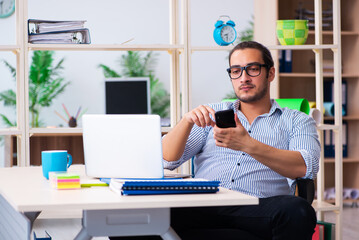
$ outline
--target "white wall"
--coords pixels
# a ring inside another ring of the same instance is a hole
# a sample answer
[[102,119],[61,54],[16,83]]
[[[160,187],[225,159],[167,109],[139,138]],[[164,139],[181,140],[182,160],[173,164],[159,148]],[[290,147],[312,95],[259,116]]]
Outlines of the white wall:
[[[59,20],[87,20],[86,26],[90,29],[92,44],[104,44],[121,43],[131,38],[135,38],[130,44],[169,44],[169,4],[167,0],[106,0],[102,1],[94,0],[29,0],[28,18]],[[123,52],[104,52],[62,51],[56,53],[57,60],[65,56],[64,73],[65,80],[72,82],[63,94],[56,99],[51,107],[43,109],[40,115],[47,125],[57,125],[65,123],[54,113],[55,110],[64,114],[61,106],[62,102],[67,106],[71,114],[75,114],[80,105],[84,109],[88,108],[88,113],[105,113],[104,79],[101,71],[96,65],[103,63],[119,70],[118,59]],[[253,0],[191,0],[191,15],[192,45],[216,46],[212,36],[215,22],[220,15],[229,15],[237,25],[236,30],[240,31],[248,27],[253,13]],[[192,86],[193,90],[192,103],[193,107],[204,103],[220,101],[227,93],[231,92],[232,87],[225,70],[228,66],[227,51],[221,52],[195,52],[192,56],[193,81]],[[0,44],[15,44],[15,14],[7,19],[0,19]],[[169,54],[165,52],[159,52],[155,74],[169,89]],[[0,73],[1,79],[0,90],[11,88],[15,86],[6,68],[0,62]],[[6,59],[15,65],[14,53],[0,52],[0,59]],[[0,106],[0,113],[11,114],[14,110]]]

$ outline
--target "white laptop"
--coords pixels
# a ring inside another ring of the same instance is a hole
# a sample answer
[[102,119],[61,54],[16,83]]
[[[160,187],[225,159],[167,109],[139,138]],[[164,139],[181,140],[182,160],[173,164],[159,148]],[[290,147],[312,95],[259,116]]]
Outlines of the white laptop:
[[161,139],[161,132],[160,117],[157,115],[139,115],[141,114],[129,115],[125,114],[117,115],[95,114],[97,115],[87,114],[82,117],[83,125],[83,137],[84,151],[86,174],[91,177],[102,178],[163,178],[162,146]]

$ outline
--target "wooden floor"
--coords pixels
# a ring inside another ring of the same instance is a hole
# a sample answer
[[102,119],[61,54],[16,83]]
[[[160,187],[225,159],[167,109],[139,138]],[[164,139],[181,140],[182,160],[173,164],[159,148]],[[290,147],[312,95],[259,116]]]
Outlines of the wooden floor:
[[[34,230],[39,238],[46,230],[54,240],[65,240],[74,239],[77,234],[81,228],[81,221],[80,217],[75,219],[37,219],[34,224]],[[350,204],[345,204],[343,208],[343,240],[359,240],[359,208],[357,207],[352,208]],[[324,216],[324,220],[330,222],[335,222],[335,213],[331,212],[326,212]],[[92,240],[108,240],[108,237],[96,237]]]

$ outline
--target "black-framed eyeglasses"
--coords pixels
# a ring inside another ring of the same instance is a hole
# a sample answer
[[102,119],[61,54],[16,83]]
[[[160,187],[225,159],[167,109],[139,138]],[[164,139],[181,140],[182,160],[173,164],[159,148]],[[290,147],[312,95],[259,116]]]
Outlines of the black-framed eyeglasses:
[[268,64],[253,63],[243,67],[237,66],[233,66],[227,69],[228,74],[231,79],[237,79],[241,77],[243,73],[243,70],[245,70],[248,76],[255,77],[260,75],[261,73],[261,68],[264,67],[268,68]]

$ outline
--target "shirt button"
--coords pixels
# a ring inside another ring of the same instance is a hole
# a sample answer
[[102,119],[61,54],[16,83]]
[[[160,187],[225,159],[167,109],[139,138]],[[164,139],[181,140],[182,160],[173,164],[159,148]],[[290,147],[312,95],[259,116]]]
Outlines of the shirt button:
[[234,182],[234,179],[232,179],[232,182]]
[[237,166],[240,166],[240,163],[237,163]]
[[245,153],[242,153],[242,155],[245,155]]
[[251,133],[251,130],[249,130],[248,133]]

